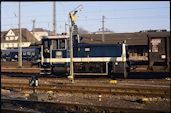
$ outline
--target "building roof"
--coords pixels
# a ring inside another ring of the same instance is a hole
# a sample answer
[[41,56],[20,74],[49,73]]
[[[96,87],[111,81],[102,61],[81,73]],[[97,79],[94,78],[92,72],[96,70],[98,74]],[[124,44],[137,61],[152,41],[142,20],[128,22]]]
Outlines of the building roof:
[[149,35],[147,36],[154,37],[169,37],[170,39],[170,32],[151,32],[147,34]]
[[31,32],[33,32],[33,30],[36,32],[45,32],[47,31],[42,28],[33,28]]
[[5,37],[3,36],[7,34],[6,33],[9,31],[1,31],[1,37]]
[[[22,42],[29,42],[33,43],[33,39],[35,39],[35,43],[39,44],[41,42],[37,40],[28,30],[29,29],[24,28],[20,29],[23,31],[21,31],[22,33]],[[1,42],[18,42],[18,40],[12,40],[6,41],[5,38],[5,34],[2,36],[1,34]],[[19,36],[19,29],[9,29],[12,30],[14,32],[15,36]],[[7,33],[9,30],[6,32]]]
[[148,43],[148,36],[152,36],[152,37],[156,36],[161,37],[170,37],[170,33],[168,32],[149,32],[151,33],[143,32],[137,32],[135,33],[118,33],[108,34],[104,34],[104,42],[102,42],[102,34],[83,34],[79,35],[83,38],[81,41],[81,43],[98,44],[103,44],[101,43],[108,44],[112,44],[123,43],[124,40],[126,40],[126,44],[131,45],[147,45]]

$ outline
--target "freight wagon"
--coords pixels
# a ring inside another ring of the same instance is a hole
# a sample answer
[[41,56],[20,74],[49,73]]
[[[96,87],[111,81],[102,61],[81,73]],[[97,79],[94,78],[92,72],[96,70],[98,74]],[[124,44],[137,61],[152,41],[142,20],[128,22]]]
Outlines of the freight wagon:
[[148,48],[149,46],[148,61],[149,63],[148,68],[150,71],[157,72],[171,72],[170,70],[171,58],[171,40],[169,35],[160,35],[156,33],[152,33],[148,34]]

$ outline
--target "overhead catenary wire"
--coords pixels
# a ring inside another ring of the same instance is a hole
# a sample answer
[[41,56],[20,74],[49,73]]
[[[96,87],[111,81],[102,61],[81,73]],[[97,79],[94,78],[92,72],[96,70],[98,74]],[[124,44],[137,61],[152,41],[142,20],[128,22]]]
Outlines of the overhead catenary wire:
[[[54,5],[50,3],[53,1],[50,2],[34,2],[34,4],[29,4],[29,2],[23,2],[22,8],[23,7],[35,7],[40,6],[44,7],[44,5],[51,7]],[[171,8],[169,7],[144,7],[140,8],[134,8],[128,9],[130,8],[124,9],[115,9],[117,10],[121,10],[119,11],[124,10],[137,10],[150,9],[156,9],[167,8]],[[6,4],[5,6],[1,5],[1,8],[7,8],[16,7],[17,6],[17,2],[14,6],[14,4],[10,4],[10,6],[8,3],[8,7]],[[56,3],[60,3],[58,5],[60,4],[62,7],[66,7],[62,4],[66,2],[59,1]],[[26,3],[28,4],[23,4]],[[39,4],[36,4],[37,3]]]
[[[138,19],[142,19],[147,18],[148,19],[150,17],[159,17],[160,16],[162,18],[168,19],[164,16],[169,16],[167,15],[151,15],[153,16],[148,16],[134,17],[118,17],[112,18],[108,17],[104,18],[107,20],[120,19],[135,19],[133,20]],[[100,23],[101,19],[99,18],[85,18],[87,19],[80,18],[79,22],[80,21],[95,21],[99,20]],[[37,22],[38,24],[43,23],[50,23],[50,24],[53,22],[49,21],[39,21]],[[11,24],[2,23],[0,24],[3,25],[18,25],[15,23],[16,24],[10,23]],[[59,21],[55,21],[58,22],[65,22],[65,20],[57,20]],[[27,23],[29,22],[25,23],[21,23],[24,24],[28,24],[32,22]],[[161,19],[159,18],[154,18],[157,19]]]
[[[122,11],[126,12],[127,11],[132,11],[130,10],[134,11],[135,9],[135,11],[140,10],[146,10],[159,9],[166,9],[164,8],[169,9],[171,8],[169,7],[153,7],[155,8],[149,7],[151,8],[141,8],[127,9],[111,9],[118,12],[122,12]],[[86,11],[83,13],[94,13],[98,11],[96,9],[95,11],[87,12]]]
[[[163,19],[168,20],[170,15],[151,15],[146,16],[146,15],[139,17],[134,16],[126,17],[109,17],[105,15],[106,17],[105,19],[107,23],[114,22],[111,20],[117,20],[117,21],[121,19],[138,20],[143,20],[151,18],[154,18],[155,20]],[[166,6],[164,7],[147,7],[129,8],[116,8],[114,7],[110,8],[110,11],[115,10],[116,12],[120,12],[124,11],[125,12],[129,11],[144,10],[155,10],[157,11],[165,9],[169,9],[171,8]],[[91,21],[96,22],[92,25],[100,25],[101,19],[100,17],[96,18],[92,18],[91,17],[87,15],[87,13],[91,14],[96,12],[97,14],[97,10],[93,10],[91,11],[87,11],[89,12],[84,11],[84,13],[81,17],[85,16],[85,18],[83,18],[77,17],[79,18],[78,22],[79,24],[83,24],[82,21],[87,23],[86,24],[90,23],[87,21]],[[39,18],[41,18],[45,16],[52,16],[49,14],[42,14],[40,13],[36,15],[23,15],[22,18],[31,18],[36,17],[37,23],[40,27],[41,24],[41,28],[43,26],[52,26],[52,22],[48,21],[39,21]],[[34,7],[32,8],[40,6],[44,7],[48,6],[49,7],[53,7],[53,3],[52,5],[51,2],[40,2],[40,4],[38,4],[35,1],[36,4],[24,4],[24,1],[22,7],[25,8],[30,7]],[[14,27],[19,24],[11,23],[12,24],[7,23],[3,23],[4,20],[10,20],[11,18],[11,22],[15,22],[15,19],[17,20],[17,18],[14,18],[16,16],[9,17],[5,17],[1,16],[1,25],[4,26],[14,26]],[[65,8],[66,4],[62,2],[57,2],[59,6],[61,6],[63,11],[61,11],[57,12],[59,17],[63,17],[68,14],[63,13],[66,12],[67,12],[68,9],[66,7]],[[6,7],[9,6],[11,5],[6,4],[5,3],[5,7],[3,7],[1,4],[1,10],[7,10],[4,8],[12,8],[16,6],[12,4],[11,7]],[[57,22],[60,24],[61,24],[60,22],[66,23],[65,22],[67,21],[61,18],[56,21]],[[32,26],[31,25],[31,23],[25,22],[23,22],[22,25]],[[109,9],[107,7],[107,10],[104,9],[104,11],[106,11]],[[156,18],[153,17],[160,17],[160,18]],[[101,11],[103,8],[102,6]],[[119,23],[122,24],[122,23],[123,22]],[[88,17],[89,17],[91,18],[87,18]],[[99,24],[98,23],[99,21]]]
[[[40,6],[45,7],[41,5],[44,5],[45,5],[49,7],[50,7],[54,6],[49,3],[51,2],[47,2],[50,4],[44,3],[46,2],[42,3],[44,2],[38,2],[42,4],[40,5],[39,3],[39,5],[35,4],[29,4],[25,5],[27,4],[22,5],[22,7],[31,7],[29,6],[34,7]],[[16,7],[14,4],[12,5],[7,5],[10,7],[4,6],[1,5],[1,8],[7,8]],[[23,3],[24,3],[24,2],[23,1]],[[16,5],[17,5],[17,4],[16,3]]]
[[[150,15],[152,16],[147,16],[135,17],[137,16],[131,17],[114,17],[116,18],[108,17],[104,18],[107,20],[120,19],[142,19],[147,18],[147,19],[151,17],[161,17],[159,18],[154,18],[157,19],[164,18],[168,19],[165,17],[169,15]],[[101,19],[99,18],[89,18],[85,17],[87,18],[79,18],[80,20],[78,21],[94,21],[98,20],[101,21]],[[49,21],[40,21],[37,23],[52,23]],[[55,22],[65,22],[65,20],[58,20]],[[4,25],[10,25],[8,24],[1,24]],[[27,23],[21,23],[24,24],[29,24]],[[14,23],[13,25],[15,25]]]

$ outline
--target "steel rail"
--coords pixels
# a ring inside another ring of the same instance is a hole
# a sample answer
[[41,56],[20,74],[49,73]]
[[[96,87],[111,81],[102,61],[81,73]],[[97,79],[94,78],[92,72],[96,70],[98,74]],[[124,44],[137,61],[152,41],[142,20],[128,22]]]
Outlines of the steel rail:
[[41,113],[39,112],[30,111],[24,110],[20,110],[7,108],[1,108],[1,113]]
[[18,105],[22,105],[23,107],[27,107],[33,109],[35,109],[40,112],[94,112],[92,113],[101,112],[109,112],[122,113],[120,112],[129,113],[161,113],[168,113],[170,112],[166,110],[164,111],[156,110],[152,110],[144,108],[128,107],[115,107],[107,106],[95,105],[81,104],[77,104],[61,103],[49,102],[39,101],[23,100],[19,99],[15,99],[1,98],[1,104],[9,103],[11,104]]
[[[169,98],[170,96],[170,88],[140,88],[122,87],[114,87],[116,86],[110,87],[94,86],[90,86],[72,85],[55,84],[41,84],[37,87],[34,88],[38,91],[45,92],[50,90],[56,92],[62,92],[79,93],[97,94],[103,94],[120,95],[135,95],[139,96],[156,97]],[[1,86],[4,89],[20,90],[20,91],[24,90],[25,91],[31,91],[32,89],[32,87],[28,87],[30,86],[28,84],[20,83],[2,83]]]

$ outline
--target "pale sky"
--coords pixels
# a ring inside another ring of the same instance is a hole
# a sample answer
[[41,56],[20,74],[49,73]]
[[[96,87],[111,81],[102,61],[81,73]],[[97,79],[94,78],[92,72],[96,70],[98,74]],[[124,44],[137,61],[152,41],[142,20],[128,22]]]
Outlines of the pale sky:
[[[113,31],[118,33],[131,32],[137,32],[141,30],[156,29],[166,29],[170,31],[170,1],[136,1],[138,2],[132,1],[92,1],[86,1],[82,2],[74,1],[68,1],[62,2],[56,1],[56,13],[57,33],[61,33],[65,31],[65,21],[68,25],[68,22],[69,12],[78,6],[83,4],[83,10],[77,13],[76,21],[77,27],[81,27],[90,32],[98,31],[98,29],[102,27],[102,16],[105,16],[105,20],[104,26],[109,29]],[[36,19],[35,28],[43,28],[49,30],[53,30],[53,1],[45,2],[35,2],[29,1],[31,2],[21,2],[21,28],[26,28],[31,31],[33,26],[32,20]],[[18,17],[19,13],[18,2],[1,2],[1,31],[6,31],[12,28],[18,28],[19,19]],[[67,27],[67,33],[68,31],[68,26]]]

